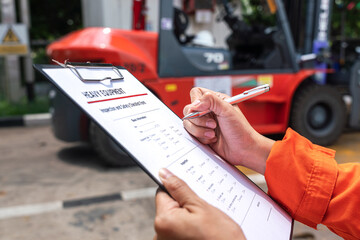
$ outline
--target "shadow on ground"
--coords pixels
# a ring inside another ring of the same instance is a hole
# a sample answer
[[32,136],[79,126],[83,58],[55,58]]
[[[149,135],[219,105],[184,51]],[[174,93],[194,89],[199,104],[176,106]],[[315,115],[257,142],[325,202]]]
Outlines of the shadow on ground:
[[57,154],[60,160],[68,164],[89,168],[99,171],[120,170],[124,170],[128,171],[132,169],[138,169],[138,166],[121,167],[110,165],[105,162],[92,148],[90,145],[86,144],[78,143],[80,144],[61,149]]

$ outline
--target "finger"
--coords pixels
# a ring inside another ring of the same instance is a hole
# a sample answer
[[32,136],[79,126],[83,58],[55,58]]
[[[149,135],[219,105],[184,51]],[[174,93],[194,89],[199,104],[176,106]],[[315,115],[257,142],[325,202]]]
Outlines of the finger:
[[220,99],[225,100],[229,98],[230,98],[230,96],[226,94],[218,92],[217,91],[217,95]]
[[172,197],[179,203],[180,207],[182,207],[186,205],[196,205],[197,202],[201,201],[199,197],[194,193],[186,183],[179,178],[174,175],[168,170],[164,168],[159,170],[159,175],[161,180],[164,186]]
[[197,126],[211,129],[215,129],[217,126],[217,124],[214,118],[213,114],[207,114],[201,117],[185,120]]
[[[184,116],[190,113],[201,109],[201,106],[199,109],[198,105],[199,106],[201,102],[200,100],[206,95],[209,94],[212,96],[217,96],[220,100],[224,100],[230,97],[230,96],[227,95],[219,92],[215,92],[211,90],[205,88],[195,87],[196,88],[192,88],[190,92],[191,101],[192,103],[184,107],[183,112]],[[203,108],[205,109],[200,111],[202,111],[209,110],[205,108]]]
[[[206,144],[213,142],[214,138],[216,138],[215,130],[211,128],[206,127],[198,126],[192,122],[187,120],[183,121],[184,128],[189,132],[189,133],[197,138],[203,143]],[[215,125],[216,127],[216,122]]]
[[235,109],[236,111],[241,112],[237,105],[232,105],[225,101],[229,96],[225,94],[217,92],[212,91],[204,88],[193,88],[190,93],[193,102],[190,104],[185,106],[183,112],[184,116],[192,112],[200,112],[209,110],[213,112],[218,116],[222,114],[219,113],[229,112],[227,111],[231,109],[231,111]]
[[179,206],[180,205],[165,192],[161,190],[159,191],[158,191],[155,198],[156,210],[156,215],[160,215],[164,213],[165,213],[171,209],[178,208]]
[[[214,129],[217,127],[217,123],[215,119],[214,118],[213,114],[207,114],[205,115],[197,118],[187,119],[183,121],[186,128],[188,128],[187,130],[195,136],[201,137],[196,134],[194,133],[196,132],[191,131],[192,129],[196,130],[196,127],[199,127],[204,128],[200,130],[203,132],[209,129]],[[184,116],[191,112],[191,106],[189,105],[184,108]],[[191,130],[190,128],[191,126]]]
[[157,240],[158,238],[156,232],[153,238],[153,240]]
[[218,96],[218,94],[211,92],[207,92],[199,99],[200,103],[199,103],[195,106],[191,107],[190,111],[200,111],[200,112],[209,110],[215,114],[216,116],[220,116],[228,114],[233,111],[234,111],[235,108],[229,103],[223,100],[221,96],[224,96],[222,95]]
[[199,101],[201,100],[197,99],[196,100],[192,102],[192,103],[185,106],[183,110],[183,114],[186,115],[191,112],[193,111],[191,110],[201,102]]
[[185,106],[183,110],[183,115],[185,116],[191,112],[191,110],[190,110],[192,106],[192,104],[189,104]]
[[198,99],[201,98],[204,93],[205,91],[206,93],[205,89],[197,87],[195,87],[190,90],[190,94],[191,102],[193,102]]

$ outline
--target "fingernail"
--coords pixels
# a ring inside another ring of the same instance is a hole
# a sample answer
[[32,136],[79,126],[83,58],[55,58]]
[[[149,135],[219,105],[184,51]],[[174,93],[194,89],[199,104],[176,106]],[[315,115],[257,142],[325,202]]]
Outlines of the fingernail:
[[163,168],[159,170],[159,176],[161,180],[164,180],[168,178],[173,175],[170,171],[165,168]]
[[194,103],[193,101],[191,105],[194,106],[198,106],[196,105],[200,104],[200,100],[197,99],[196,101],[195,99]]
[[212,138],[215,137],[215,132],[213,131],[206,131],[204,134],[204,136],[208,138]]
[[210,128],[216,128],[216,122],[212,120],[208,120],[206,123],[206,126]]

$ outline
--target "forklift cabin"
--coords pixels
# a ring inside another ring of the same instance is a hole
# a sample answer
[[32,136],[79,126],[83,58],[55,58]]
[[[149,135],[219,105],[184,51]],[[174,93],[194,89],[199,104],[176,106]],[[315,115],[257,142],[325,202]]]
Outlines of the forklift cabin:
[[219,75],[227,75],[271,73],[277,72],[281,73],[286,72],[297,72],[299,68],[293,41],[282,2],[278,0],[274,0],[276,5],[271,0],[267,0],[269,5],[276,6],[277,26],[262,27],[252,26],[244,22],[233,16],[232,9],[227,1],[223,1],[221,18],[232,31],[231,35],[227,39],[228,49],[220,48],[212,48],[200,46],[195,46],[191,44],[191,37],[186,35],[186,29],[189,21],[187,15],[179,9],[174,10],[173,1],[161,1],[158,52],[158,77],[210,76]]

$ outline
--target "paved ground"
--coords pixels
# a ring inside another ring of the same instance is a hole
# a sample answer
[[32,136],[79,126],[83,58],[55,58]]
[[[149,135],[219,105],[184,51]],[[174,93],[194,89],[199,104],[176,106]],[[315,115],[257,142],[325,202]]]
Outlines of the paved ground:
[[[49,127],[23,128],[14,128],[0,129],[0,208],[19,206],[31,206],[36,209],[37,205],[52,204],[69,200],[109,195],[123,191],[152,188],[156,187],[152,180],[138,168],[119,169],[106,167],[97,157],[95,153],[85,145],[73,144],[65,144],[54,139]],[[103,203],[57,210],[41,214],[28,215],[0,220],[0,239],[75,239],[150,239],[153,235],[154,198],[148,197],[124,201],[112,201]]]
[[[92,150],[85,145],[64,143],[54,139],[49,126],[43,127],[24,127],[0,128],[0,239],[4,240],[27,239],[54,239],[89,239],[152,239],[154,233],[153,229],[154,207],[154,194],[156,186],[150,178],[137,167],[123,169],[117,168],[109,168],[105,166]],[[360,133],[348,133],[343,135],[338,144],[332,147],[337,150],[337,157],[338,162],[359,161],[360,157]],[[294,230],[295,235],[308,232],[316,236],[316,239],[339,239],[322,226],[318,232],[296,222]]]

